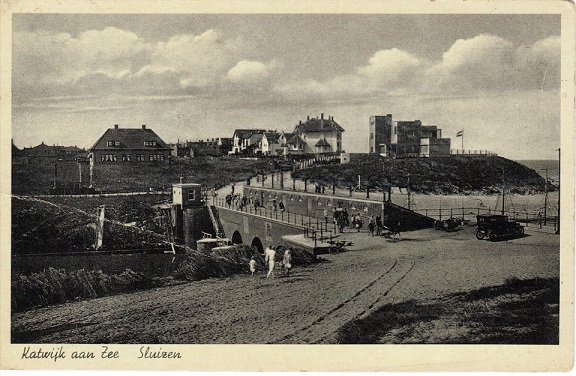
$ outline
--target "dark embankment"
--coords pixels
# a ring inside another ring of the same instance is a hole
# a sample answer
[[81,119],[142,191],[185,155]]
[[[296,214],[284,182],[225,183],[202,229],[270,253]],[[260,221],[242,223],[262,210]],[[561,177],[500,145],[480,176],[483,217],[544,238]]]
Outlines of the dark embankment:
[[529,344],[559,344],[559,278],[544,279],[540,278],[521,280],[512,277],[503,285],[483,288],[469,292],[453,294],[429,301],[410,301],[384,306],[367,317],[349,322],[339,329],[337,339],[339,343],[350,344]]
[[154,206],[164,201],[161,196],[143,195],[142,196],[77,198],[52,198],[44,199],[22,198],[12,197],[12,254],[33,253],[60,253],[86,251],[95,244],[96,208],[101,205],[106,205],[106,220],[104,230],[104,242],[108,250],[121,249],[155,248],[166,246],[164,234],[165,230],[159,218],[160,212]]
[[[345,165],[335,164],[317,165],[308,169],[296,171],[293,176],[327,185],[336,185],[343,188],[357,185],[360,174],[363,188],[380,189],[386,184],[394,186],[406,186],[409,178],[409,186],[413,192],[444,194],[491,194],[498,193],[502,187],[503,179],[505,188],[513,193],[525,194],[540,193],[544,191],[546,181],[536,171],[514,161],[497,156],[479,157],[469,157],[457,156],[422,158],[398,159],[383,158],[377,155],[359,154],[352,154],[350,163]],[[550,186],[550,191],[555,188]]]

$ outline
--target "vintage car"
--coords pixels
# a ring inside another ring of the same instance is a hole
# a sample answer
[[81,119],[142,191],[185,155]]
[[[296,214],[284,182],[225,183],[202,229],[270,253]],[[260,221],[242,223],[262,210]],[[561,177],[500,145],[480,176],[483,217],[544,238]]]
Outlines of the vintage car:
[[524,234],[524,227],[515,221],[509,221],[508,217],[504,215],[482,214],[477,216],[477,226],[476,237],[480,240],[487,237],[491,240],[494,240],[499,237],[504,236],[520,236]]

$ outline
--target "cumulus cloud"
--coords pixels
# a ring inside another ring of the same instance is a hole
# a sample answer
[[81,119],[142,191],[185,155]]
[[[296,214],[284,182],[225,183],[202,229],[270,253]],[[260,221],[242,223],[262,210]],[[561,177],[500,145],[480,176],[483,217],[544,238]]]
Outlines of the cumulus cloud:
[[14,32],[14,85],[16,98],[27,95],[56,95],[67,94],[123,92],[136,93],[179,94],[188,93],[197,89],[215,86],[224,79],[227,72],[242,59],[246,47],[240,38],[226,38],[215,30],[208,30],[198,35],[186,34],[173,36],[167,40],[154,43],[144,40],[132,32],[111,27],[101,30],[89,30],[74,37],[66,33],[32,32]]
[[274,60],[269,63],[263,63],[259,61],[241,60],[227,72],[226,76],[229,81],[236,84],[248,85],[252,85],[264,82],[268,80],[279,66],[278,62]]
[[455,95],[475,96],[488,93],[524,90],[549,89],[560,88],[560,37],[552,37],[538,41],[531,46],[515,46],[512,42],[495,35],[483,34],[473,38],[457,40],[442,56],[441,61],[433,61],[421,58],[396,48],[377,51],[366,64],[355,68],[353,73],[332,78],[323,82],[312,80],[291,83],[277,86],[278,92],[292,99],[310,100],[312,98],[351,100],[362,98],[372,98],[380,96]]
[[120,93],[124,95],[152,95],[168,96],[231,93],[235,91],[249,93],[262,103],[287,101],[310,102],[344,101],[351,102],[387,96],[439,95],[474,95],[512,90],[556,90],[560,83],[560,37],[550,37],[528,46],[519,46],[496,35],[483,34],[472,38],[458,40],[442,54],[441,60],[434,61],[394,48],[376,51],[366,62],[350,69],[349,73],[326,79],[286,80],[283,63],[273,58],[268,61],[257,60],[255,47],[240,37],[230,37],[211,29],[199,34],[179,34],[162,41],[150,42],[129,31],[110,27],[100,30],[90,30],[75,36],[65,33],[41,32],[14,32],[13,66],[14,98],[16,103],[29,97]]

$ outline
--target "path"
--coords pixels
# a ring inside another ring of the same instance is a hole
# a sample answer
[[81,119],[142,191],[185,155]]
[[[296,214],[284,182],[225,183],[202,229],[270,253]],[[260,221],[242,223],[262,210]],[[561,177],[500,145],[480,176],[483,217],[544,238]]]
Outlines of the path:
[[402,241],[369,236],[365,233],[346,233],[343,237],[356,244],[346,252],[321,256],[328,261],[308,267],[296,267],[292,277],[279,276],[270,280],[265,279],[262,270],[254,279],[247,275],[208,280],[67,304],[15,314],[12,321],[13,340],[34,343],[320,343],[334,343],[336,330],[345,322],[365,315],[383,305],[414,299],[424,300],[457,291],[465,291],[485,286],[502,284],[508,277],[526,278],[558,276],[559,267],[558,236],[549,234],[528,232],[529,236],[509,241],[492,242],[475,240],[472,227],[450,234],[433,230],[424,230],[402,234]]

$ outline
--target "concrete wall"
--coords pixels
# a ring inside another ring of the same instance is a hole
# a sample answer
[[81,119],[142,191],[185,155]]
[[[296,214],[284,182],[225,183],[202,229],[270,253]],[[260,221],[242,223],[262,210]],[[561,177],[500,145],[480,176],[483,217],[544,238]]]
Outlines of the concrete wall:
[[260,217],[256,215],[229,209],[218,207],[217,213],[226,235],[230,239],[236,238],[237,234],[241,235],[242,243],[251,246],[256,238],[261,242],[263,247],[265,248],[271,245],[277,245],[282,243],[282,236],[303,234],[303,230],[296,226],[272,219]]
[[[262,205],[269,208],[273,208],[273,200],[276,199],[277,204],[283,201],[286,212],[312,217],[321,218],[332,220],[333,213],[336,208],[345,208],[350,215],[359,214],[363,217],[382,215],[382,202],[352,198],[334,196],[327,189],[325,194],[308,193],[285,190],[272,189],[250,186],[245,186],[243,194],[259,200]],[[384,212],[383,221],[390,221],[390,225],[396,221],[400,221],[403,230],[412,230],[433,227],[434,223],[434,219],[425,216],[388,202],[384,204]],[[229,238],[231,236],[226,233]]]

